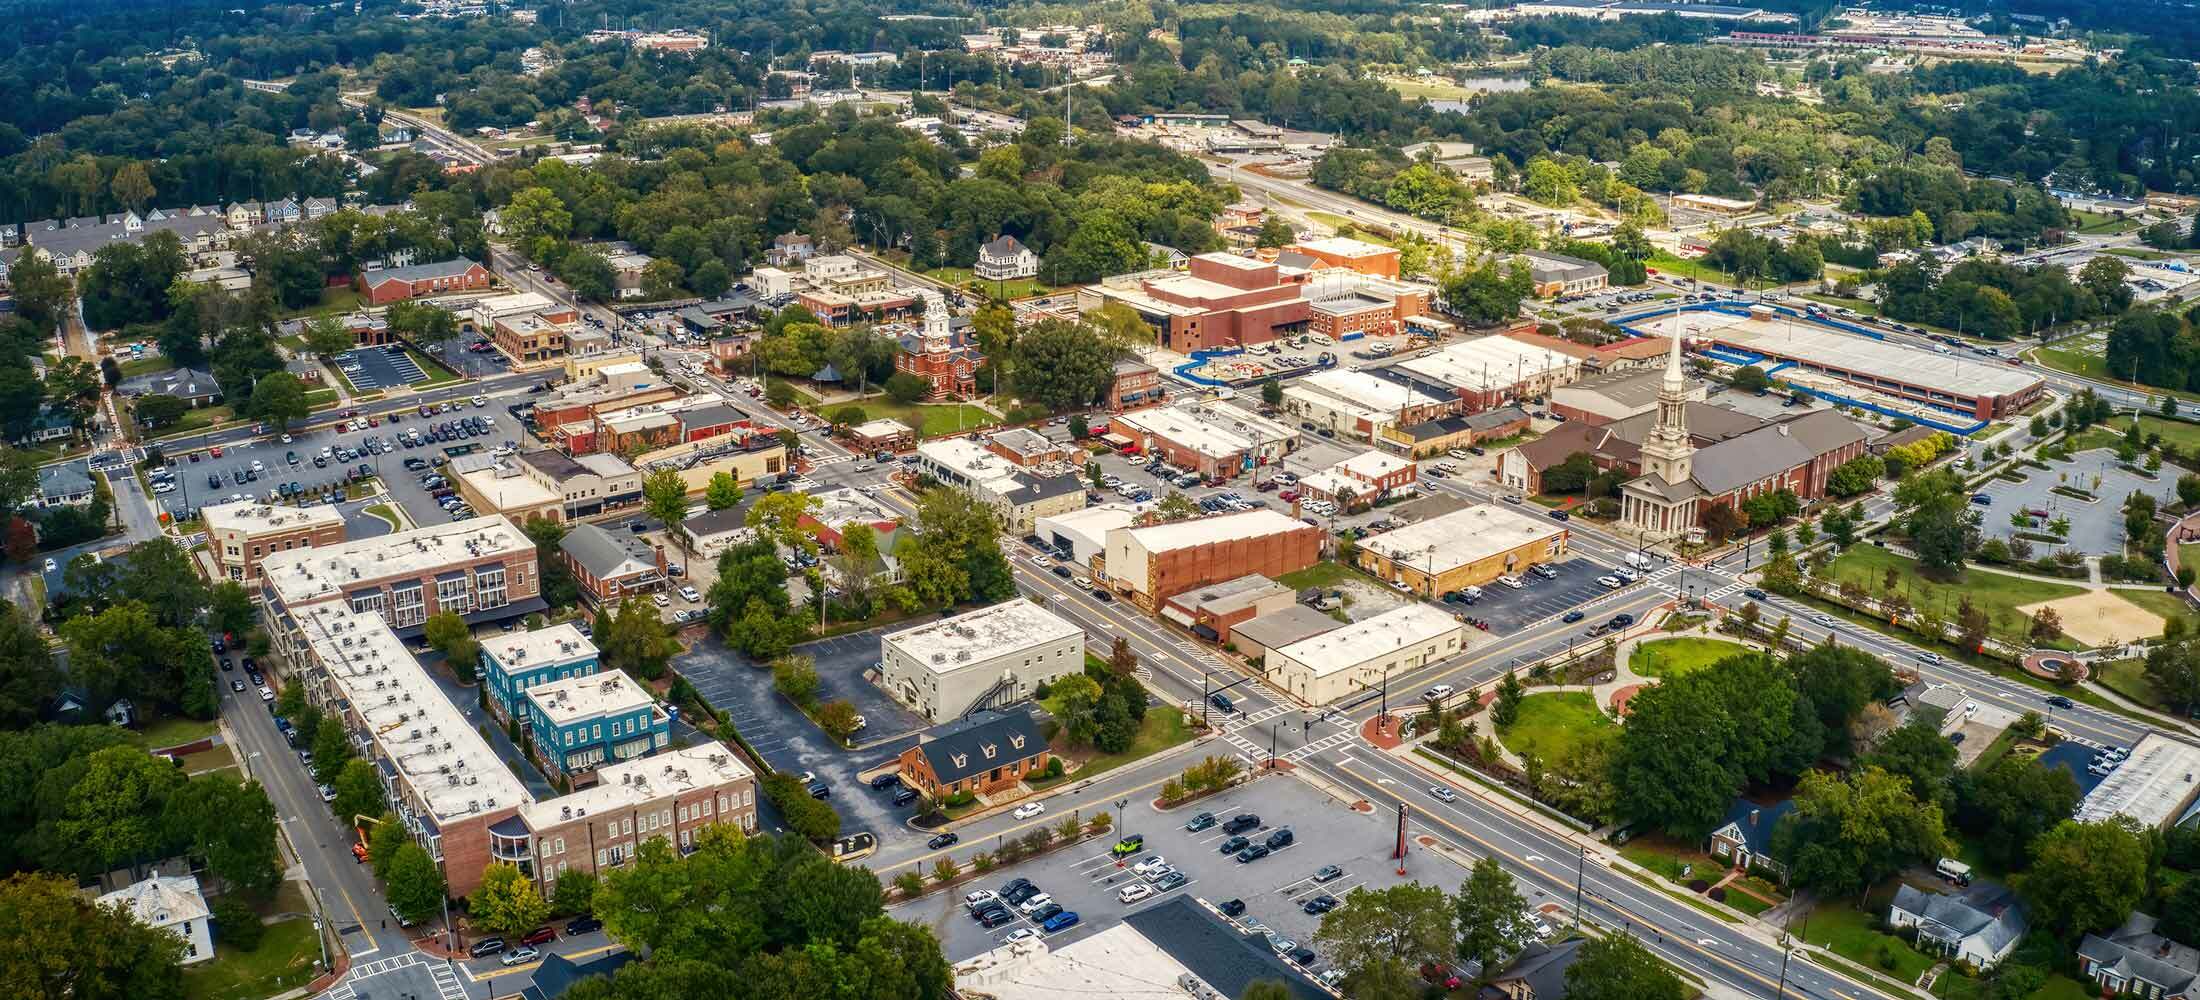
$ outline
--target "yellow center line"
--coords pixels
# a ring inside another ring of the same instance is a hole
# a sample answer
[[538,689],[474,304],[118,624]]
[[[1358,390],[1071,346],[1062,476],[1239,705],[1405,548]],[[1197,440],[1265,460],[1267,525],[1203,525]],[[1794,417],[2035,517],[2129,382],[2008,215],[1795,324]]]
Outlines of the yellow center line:
[[[519,965],[478,973],[469,970],[470,977],[476,981],[483,981],[503,976],[532,972],[541,965],[540,960]],[[565,954],[565,958],[575,962],[619,948],[619,944],[613,943],[582,951]]]

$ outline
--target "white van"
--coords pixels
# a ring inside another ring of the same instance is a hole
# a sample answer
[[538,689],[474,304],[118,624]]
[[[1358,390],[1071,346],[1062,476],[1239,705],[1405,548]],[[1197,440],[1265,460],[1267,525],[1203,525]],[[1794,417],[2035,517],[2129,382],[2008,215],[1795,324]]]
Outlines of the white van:
[[1637,569],[1646,570],[1651,567],[1653,561],[1638,551],[1625,554],[1625,561],[1628,566]]
[[1960,886],[1968,886],[1972,881],[1972,868],[1967,864],[1952,858],[1940,858],[1936,864],[1935,872],[1943,878]]

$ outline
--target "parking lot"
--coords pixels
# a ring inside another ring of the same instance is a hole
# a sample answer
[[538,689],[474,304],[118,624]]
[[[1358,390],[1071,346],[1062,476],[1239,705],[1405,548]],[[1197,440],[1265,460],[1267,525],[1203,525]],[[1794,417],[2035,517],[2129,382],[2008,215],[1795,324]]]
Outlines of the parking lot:
[[898,735],[874,737],[868,730],[857,737],[863,749],[850,750],[837,745],[774,689],[770,670],[729,649],[715,637],[702,639],[672,664],[710,705],[727,713],[729,721],[773,769],[794,775],[810,772],[829,784],[831,801],[844,817],[843,834],[866,830],[878,836],[882,848],[899,841],[921,841],[929,836],[905,825],[913,809],[892,807],[890,790],[873,790],[857,775],[890,761],[915,740],[921,721],[892,705],[857,700],[870,685],[846,667],[869,640],[868,663],[877,659],[876,632],[796,647],[795,653],[814,655],[818,662],[821,701],[849,697],[876,728],[896,731]]
[[409,385],[426,380],[429,376],[399,345],[382,347],[361,348],[335,355],[332,361],[355,389],[362,391]]
[[[2020,484],[1994,477],[1977,490],[1992,500],[1991,505],[1981,505],[1981,531],[1984,537],[2010,539],[2017,533],[2009,516],[2024,510],[2044,512],[2046,516],[2033,518],[2033,531],[2040,532],[2057,517],[2068,518],[2070,530],[2065,547],[2087,555],[2108,555],[2122,552],[2123,525],[2119,510],[2123,500],[2135,491],[2150,494],[2165,505],[2177,500],[2174,477],[2166,476],[2153,480],[2122,468],[2114,452],[2097,448],[2074,455],[2069,463],[2053,463],[2053,472],[2019,469],[2028,479]],[[2095,494],[2100,502],[2090,503],[2050,492],[2065,481],[2069,485]],[[2092,485],[2095,475],[2101,480],[2097,489]]]
[[[1029,918],[1019,913],[1010,923],[987,929],[968,916],[963,895],[981,889],[997,891],[1013,879],[1026,878],[1065,909],[1080,914],[1077,926],[1047,936],[1058,945],[1100,931],[1133,913],[1162,904],[1177,894],[1192,894],[1219,904],[1235,898],[1246,906],[1239,924],[1256,921],[1289,942],[1310,946],[1321,917],[1304,911],[1306,901],[1325,894],[1341,902],[1354,887],[1379,889],[1419,879],[1450,887],[1463,876],[1451,863],[1426,854],[1414,855],[1403,878],[1390,858],[1394,829],[1385,816],[1359,813],[1301,781],[1267,776],[1222,794],[1164,813],[1142,800],[1128,806],[1113,835],[1088,841],[1029,862],[999,869],[980,880],[891,908],[894,916],[933,927],[950,961],[960,961],[999,946],[1019,930],[1038,931]],[[1281,829],[1290,831],[1291,843],[1249,863],[1220,852],[1220,846],[1234,836],[1261,843]],[[1119,836],[1142,834],[1144,849],[1119,861],[1110,850]],[[1168,890],[1154,890],[1159,874],[1150,872],[1157,857],[1185,880]],[[1260,816],[1261,825],[1239,833],[1225,833],[1223,826],[1241,813]],[[1186,823],[1202,812],[1216,816],[1216,825],[1197,832],[1186,831]],[[1141,883],[1150,894],[1125,904],[1120,897],[1125,888]],[[998,843],[991,839],[966,844],[968,851],[996,851]],[[1316,881],[1315,874],[1330,865],[1340,871],[1331,881]],[[1058,823],[1062,817],[1048,814],[1031,825]],[[1319,957],[1310,968],[1317,972],[1327,967]],[[1149,874],[1132,870],[1143,863]]]
[[477,335],[459,333],[441,341],[431,342],[421,345],[425,353],[469,377],[485,377],[506,372],[510,367],[510,361],[492,346],[482,350],[476,350],[474,345],[488,343]]
[[[292,433],[287,444],[280,437],[258,438],[210,449],[172,458],[178,488],[158,496],[164,510],[180,516],[210,504],[237,498],[267,498],[271,491],[290,491],[290,484],[297,483],[295,494],[282,500],[293,505],[326,501],[365,467],[367,475],[380,477],[386,491],[417,524],[440,523],[451,518],[419,480],[419,473],[404,468],[408,457],[431,463],[455,448],[525,442],[525,435],[508,415],[478,409],[462,400],[447,404],[449,412],[436,414],[432,421],[411,410],[389,418],[373,418],[358,430],[332,427]],[[477,416],[494,422],[489,433],[458,441],[406,448],[396,440],[407,429],[421,429],[462,416]],[[372,527],[375,518],[354,519],[355,537],[368,537],[387,528],[357,533],[356,526]],[[388,451],[371,450],[370,439],[390,443]],[[339,447],[355,454],[348,458],[338,458]]]
[[[1612,573],[1612,569],[1586,557],[1575,555],[1560,562],[1548,564],[1557,575],[1549,580],[1531,572],[1519,575],[1525,586],[1517,589],[1495,582],[1483,586],[1481,598],[1471,606],[1447,605],[1449,609],[1489,623],[1491,633],[1498,635],[1508,634],[1616,592],[1598,582],[1599,578]],[[1639,581],[1619,589],[1644,586]]]

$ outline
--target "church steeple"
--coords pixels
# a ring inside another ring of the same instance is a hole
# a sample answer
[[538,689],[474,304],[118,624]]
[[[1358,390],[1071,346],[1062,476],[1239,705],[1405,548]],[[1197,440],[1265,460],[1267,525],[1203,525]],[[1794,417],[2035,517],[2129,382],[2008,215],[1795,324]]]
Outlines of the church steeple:
[[1658,415],[1656,423],[1641,450],[1644,474],[1658,477],[1667,483],[1678,483],[1691,478],[1694,447],[1688,433],[1686,423],[1686,383],[1682,362],[1680,337],[1674,336],[1658,398]]

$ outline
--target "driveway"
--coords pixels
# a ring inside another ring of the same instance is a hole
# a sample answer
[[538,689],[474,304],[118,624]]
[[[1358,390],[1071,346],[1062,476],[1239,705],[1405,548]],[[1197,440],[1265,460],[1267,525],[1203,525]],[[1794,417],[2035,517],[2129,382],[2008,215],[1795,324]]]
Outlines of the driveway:
[[[708,704],[726,713],[729,722],[772,769],[794,775],[811,772],[831,786],[831,802],[843,817],[843,834],[866,830],[878,836],[881,846],[908,841],[920,842],[927,837],[904,824],[913,810],[891,806],[890,791],[873,791],[857,775],[885,764],[916,740],[913,733],[852,750],[837,745],[773,688],[771,671],[709,636],[672,662]],[[857,686],[869,686],[859,678],[825,665],[827,656],[843,662],[850,652],[826,649],[820,659],[821,698],[853,697]],[[796,652],[812,652],[807,645]],[[878,714],[874,720],[893,716]]]

